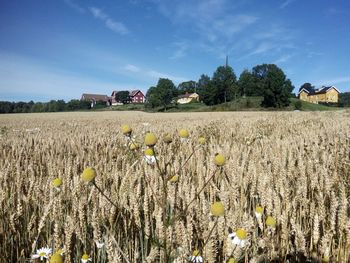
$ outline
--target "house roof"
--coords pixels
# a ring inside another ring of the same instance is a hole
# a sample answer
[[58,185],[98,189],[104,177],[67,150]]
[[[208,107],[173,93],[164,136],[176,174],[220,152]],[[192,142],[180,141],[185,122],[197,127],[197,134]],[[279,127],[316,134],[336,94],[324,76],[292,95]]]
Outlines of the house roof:
[[328,92],[329,90],[334,89],[339,93],[340,93],[338,89],[337,89],[333,86],[322,86],[321,88],[316,90],[309,88],[304,88],[300,89],[298,94],[299,94],[303,91],[304,91],[310,95],[324,94]]
[[[133,91],[129,91],[129,96],[131,97],[135,97],[133,96],[138,95],[136,94],[140,92],[144,97],[144,94],[140,91],[142,90],[131,90]],[[121,91],[113,91],[111,96],[112,96],[118,93],[119,92]]]
[[82,99],[84,100],[88,100],[103,101],[107,101],[111,98],[106,95],[98,94],[89,94],[83,93],[82,95]]
[[185,93],[187,94],[182,94],[178,96],[179,99],[184,98],[195,97],[197,95],[198,97],[198,94],[196,93]]
[[131,97],[135,97],[133,96],[138,95],[136,94],[140,92],[143,96],[143,92],[142,94],[141,90],[133,90],[129,92],[129,94]]
[[322,86],[322,88],[318,90],[315,91],[315,94],[323,94],[328,92],[329,90],[334,89],[339,93],[340,93],[338,89],[337,89],[333,86]]
[[314,92],[315,90],[311,87],[305,87],[307,88],[303,87],[305,88],[300,88],[299,90],[299,94],[303,91],[304,91],[309,94],[315,93]]

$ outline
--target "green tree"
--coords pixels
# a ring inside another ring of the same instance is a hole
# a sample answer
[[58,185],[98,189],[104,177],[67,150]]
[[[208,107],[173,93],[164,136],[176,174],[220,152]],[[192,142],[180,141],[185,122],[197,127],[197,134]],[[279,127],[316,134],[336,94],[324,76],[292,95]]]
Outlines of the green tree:
[[173,82],[171,80],[164,78],[159,78],[158,82],[156,87],[150,87],[146,94],[147,100],[148,105],[153,108],[156,107],[160,106],[164,107],[164,110],[166,110],[168,105],[170,104],[173,98],[177,95],[177,91],[175,86]]
[[71,111],[73,111],[83,109],[90,109],[91,105],[92,104],[88,101],[82,101],[74,99],[71,99],[66,105],[66,110]]
[[290,80],[286,78],[286,76],[282,70],[273,64],[263,64],[257,66],[253,68],[252,72],[254,77],[258,80],[258,86],[262,88],[264,98],[262,102],[262,107],[279,107],[277,108],[288,106],[290,102],[291,93],[294,88]]
[[44,103],[38,102],[36,102],[32,107],[31,111],[34,112],[43,112],[45,111],[45,107]]
[[129,103],[131,100],[129,95],[129,91],[125,91],[127,90],[123,91],[118,91],[115,96],[115,100],[118,102],[124,103],[122,104]]
[[12,113],[13,111],[14,106],[13,103],[6,101],[1,101],[0,104],[0,113]]
[[204,74],[203,73],[198,81],[197,94],[198,92],[199,96],[200,100],[204,102],[207,105],[214,105],[215,103],[214,96],[215,98],[215,91],[212,85],[212,83],[210,77]]
[[191,93],[192,93],[196,92],[197,84],[195,81],[191,80],[192,81],[188,81],[180,83],[177,88],[180,95],[181,94],[185,94],[186,92]]
[[57,100],[56,104],[57,110],[58,111],[64,111],[65,109],[66,104],[64,100]]
[[254,76],[249,70],[245,69],[241,74],[239,78],[238,83],[239,91],[240,95],[249,96],[261,96],[263,95],[263,91],[260,86],[259,88],[258,81]]
[[157,92],[157,88],[154,86],[153,86],[149,88],[146,94],[146,107],[154,108],[159,106],[161,105],[161,101],[158,93]]
[[295,110],[301,110],[302,108],[302,104],[301,100],[297,100],[294,104]]
[[58,110],[58,105],[56,101],[54,100],[52,100],[47,103],[48,111],[51,112],[57,112]]
[[212,83],[215,96],[214,99],[215,104],[217,104],[229,101],[236,98],[239,95],[238,88],[236,81],[236,76],[231,66],[219,66],[214,73],[212,79]]
[[340,93],[339,96],[339,105],[343,107],[350,107],[350,92],[343,92],[345,93]]

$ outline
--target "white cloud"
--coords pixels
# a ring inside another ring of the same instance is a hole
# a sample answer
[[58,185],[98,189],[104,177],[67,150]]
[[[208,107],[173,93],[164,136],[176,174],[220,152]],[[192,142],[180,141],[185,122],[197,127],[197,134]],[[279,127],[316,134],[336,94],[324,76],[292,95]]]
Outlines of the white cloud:
[[73,2],[73,0],[64,0],[65,3],[69,6],[74,9],[78,12],[80,13],[84,13],[87,11],[84,8],[77,4],[78,3]]
[[280,6],[281,9],[283,9],[292,3],[296,1],[297,0],[285,0]]
[[127,34],[128,32],[128,30],[125,26],[125,25],[119,22],[117,22],[109,18],[105,21],[107,27],[113,31],[117,33],[123,34]]
[[341,77],[325,79],[318,81],[313,82],[316,83],[317,86],[328,85],[335,85],[345,83],[350,83],[350,76],[343,76]]
[[287,55],[283,55],[273,62],[275,64],[279,64],[287,62],[292,56],[293,58],[293,55],[289,54],[285,54]]
[[188,44],[186,42],[182,41],[183,42],[175,42],[173,45],[175,46],[175,50],[171,56],[170,55],[170,59],[178,59],[184,57],[186,54],[187,49],[188,51]]
[[191,1],[186,0],[176,1],[157,0],[159,1],[154,1],[158,8],[161,14],[171,20],[175,25],[188,25],[195,28],[195,29],[205,41],[213,42],[223,38],[223,37],[231,41],[234,35],[257,21],[258,17],[251,15],[237,13],[232,11],[237,3],[232,3],[232,1],[224,0],[213,0]]
[[92,13],[95,18],[103,20],[105,20],[109,17],[100,9],[95,7],[90,7],[89,9],[91,13]]
[[140,68],[136,66],[131,64],[127,64],[124,68],[125,70],[135,73],[140,71]]
[[121,72],[117,72],[123,74],[124,74],[128,76],[132,75],[133,78],[138,79],[142,79],[144,83],[145,82],[153,84],[160,78],[167,78],[173,81],[178,83],[181,82],[188,80],[188,79],[183,77],[177,76],[159,71],[154,69],[145,67],[140,67],[132,64],[128,64],[123,67]]
[[110,17],[100,9],[96,7],[89,7],[89,9],[93,16],[97,19],[102,20],[105,24],[106,27],[113,31],[122,35],[128,34],[129,32],[129,31],[125,25],[123,23],[116,21]]
[[264,53],[271,50],[271,49],[275,48],[275,44],[270,42],[263,42],[259,44],[249,55],[255,55]]
[[213,28],[216,32],[219,32],[229,38],[230,38],[235,34],[241,31],[250,25],[255,23],[258,19],[258,17],[254,16],[239,14],[241,15],[231,16],[227,16],[221,19],[216,19],[218,20],[214,21]]
[[171,75],[154,70],[150,70],[146,72],[146,75],[157,80],[160,78],[165,78],[169,79],[178,83],[181,82],[188,80],[188,79],[181,77]]
[[310,58],[312,58],[316,56],[321,56],[325,54],[321,52],[310,51],[307,53],[307,57]]

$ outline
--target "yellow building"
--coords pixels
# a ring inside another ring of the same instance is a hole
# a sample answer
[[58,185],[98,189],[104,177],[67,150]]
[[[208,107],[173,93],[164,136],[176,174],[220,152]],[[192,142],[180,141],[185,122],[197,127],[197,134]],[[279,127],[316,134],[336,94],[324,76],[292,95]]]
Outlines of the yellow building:
[[199,102],[199,95],[196,93],[185,93],[187,94],[180,95],[177,100],[177,103],[182,104],[186,104],[192,102]]
[[301,88],[303,89],[299,90],[298,97],[301,100],[309,102],[318,104],[319,102],[324,103],[338,103],[339,92],[340,93],[336,87],[332,86],[327,87],[323,86],[322,88],[316,90],[309,88]]

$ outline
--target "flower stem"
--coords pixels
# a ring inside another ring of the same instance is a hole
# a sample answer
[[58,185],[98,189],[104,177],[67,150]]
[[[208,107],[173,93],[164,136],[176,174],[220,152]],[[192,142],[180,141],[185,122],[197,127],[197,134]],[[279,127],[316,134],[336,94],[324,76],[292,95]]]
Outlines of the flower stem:
[[195,152],[198,148],[194,147],[192,152],[181,166],[175,174],[177,174],[184,168],[187,163],[191,158]]
[[118,209],[118,206],[105,194],[104,193],[101,189],[100,186],[99,188],[94,180],[92,183],[103,196],[116,208]]
[[215,227],[217,226],[218,222],[218,218],[216,218],[216,221],[211,230],[209,233],[209,234],[203,246],[203,250],[204,249],[208,242],[210,238]]
[[216,173],[217,169],[218,168],[216,168],[213,173],[211,177],[205,182],[201,189],[197,192],[195,196],[187,205],[184,210],[184,214],[186,214],[189,207],[195,200],[199,195],[206,187],[209,183],[214,177]]

